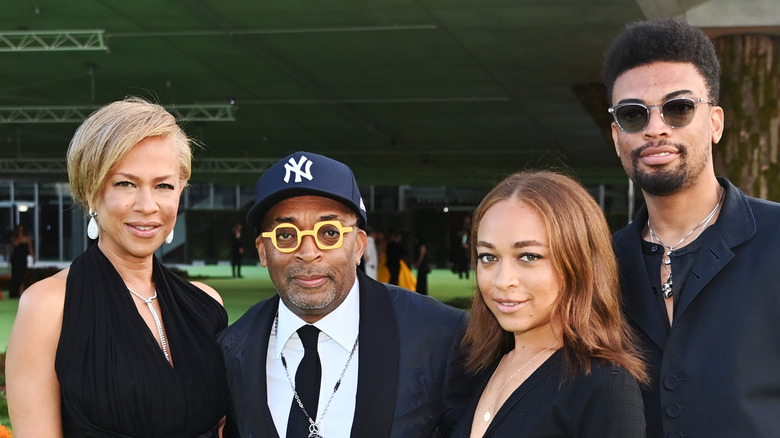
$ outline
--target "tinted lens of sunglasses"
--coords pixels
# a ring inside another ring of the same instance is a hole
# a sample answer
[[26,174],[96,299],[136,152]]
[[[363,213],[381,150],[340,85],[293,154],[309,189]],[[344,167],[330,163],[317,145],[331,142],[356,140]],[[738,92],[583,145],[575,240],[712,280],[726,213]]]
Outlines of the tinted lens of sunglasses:
[[615,114],[615,118],[621,129],[627,132],[632,133],[638,132],[644,129],[648,123],[649,113],[648,108],[640,104],[627,104],[616,109]]
[[[665,123],[672,128],[680,128],[686,126],[692,121],[695,114],[696,104],[694,100],[687,98],[676,98],[665,102],[661,107],[661,115]],[[648,123],[650,110],[647,106],[640,104],[627,104],[620,107],[615,110],[615,117],[621,129],[629,133],[634,133],[639,132],[646,128]]]
[[678,128],[686,126],[692,121],[695,114],[696,106],[695,102],[693,100],[685,98],[671,99],[662,105],[662,115],[665,123],[674,128]]

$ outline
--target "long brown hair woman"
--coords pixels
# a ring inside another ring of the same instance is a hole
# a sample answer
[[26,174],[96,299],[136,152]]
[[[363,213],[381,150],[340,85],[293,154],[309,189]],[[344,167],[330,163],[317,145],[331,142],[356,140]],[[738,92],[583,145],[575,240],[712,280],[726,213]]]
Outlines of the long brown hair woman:
[[480,204],[473,215],[472,242],[472,262],[476,271],[477,290],[472,307],[472,318],[464,340],[470,370],[485,377],[477,395],[458,427],[455,436],[470,437],[603,437],[607,436],[644,437],[645,425],[639,384],[648,380],[628,325],[621,315],[617,266],[606,221],[601,209],[583,186],[566,176],[551,172],[525,172],[512,175],[497,185]]

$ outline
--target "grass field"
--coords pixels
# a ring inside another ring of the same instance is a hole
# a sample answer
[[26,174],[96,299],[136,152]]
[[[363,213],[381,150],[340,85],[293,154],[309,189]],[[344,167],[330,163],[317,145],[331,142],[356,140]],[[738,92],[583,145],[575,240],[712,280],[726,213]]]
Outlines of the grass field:
[[[231,278],[230,273],[230,266],[218,265],[201,266],[184,268],[193,279],[203,282],[215,288],[222,296],[231,323],[238,319],[249,307],[263,299],[272,296],[275,292],[266,269],[258,266],[243,266],[242,271],[244,278]],[[429,285],[429,294],[443,302],[463,303],[466,298],[471,297],[474,285],[473,274],[469,280],[459,278],[449,270],[438,269],[433,271],[428,275]],[[5,351],[10,333],[17,310],[18,300],[8,298],[8,291],[3,289],[0,301],[0,351]]]

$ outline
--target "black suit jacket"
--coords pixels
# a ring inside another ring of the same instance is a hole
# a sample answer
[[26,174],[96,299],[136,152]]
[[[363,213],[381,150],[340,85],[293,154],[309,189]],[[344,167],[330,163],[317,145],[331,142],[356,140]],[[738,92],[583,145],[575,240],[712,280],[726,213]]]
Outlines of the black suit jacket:
[[[494,417],[482,438],[645,438],[645,425],[642,398],[638,383],[624,368],[592,360],[590,374],[581,374],[561,383],[565,372],[563,364],[563,350],[558,350],[526,379],[508,398],[504,404],[493,409]],[[479,400],[496,368],[497,364],[484,377],[454,434],[454,438],[469,438],[475,415],[481,421],[485,411],[475,412]]]
[[648,216],[645,205],[640,209],[634,222],[615,234],[613,238],[620,269],[624,310],[630,322],[637,330],[653,381],[644,398],[649,437],[780,437],[780,295],[778,272],[780,265],[780,205],[748,197],[722,177],[719,181],[727,192],[718,220],[697,239],[700,248],[682,289],[670,328],[663,301],[650,278],[642,253],[642,231]]
[[[356,407],[351,437],[386,437],[403,438],[448,436],[472,392],[471,380],[465,374],[459,346],[467,324],[467,314],[430,298],[398,287],[377,282],[358,271],[360,302],[358,382]],[[266,399],[267,392],[265,366],[269,337],[280,300],[277,295],[250,308],[243,316],[220,335],[219,339],[224,351],[232,402],[226,434],[245,438],[278,437]]]

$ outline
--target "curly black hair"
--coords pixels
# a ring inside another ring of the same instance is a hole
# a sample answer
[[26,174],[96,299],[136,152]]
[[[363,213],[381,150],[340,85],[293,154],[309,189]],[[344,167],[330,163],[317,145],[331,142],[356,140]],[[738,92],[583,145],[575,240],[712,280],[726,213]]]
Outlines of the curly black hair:
[[664,18],[633,22],[626,25],[623,31],[613,42],[606,53],[603,69],[603,77],[611,105],[615,80],[623,73],[634,68],[656,62],[684,62],[693,64],[704,79],[709,93],[708,99],[715,101],[719,100],[721,67],[712,42],[699,28],[674,18]]

